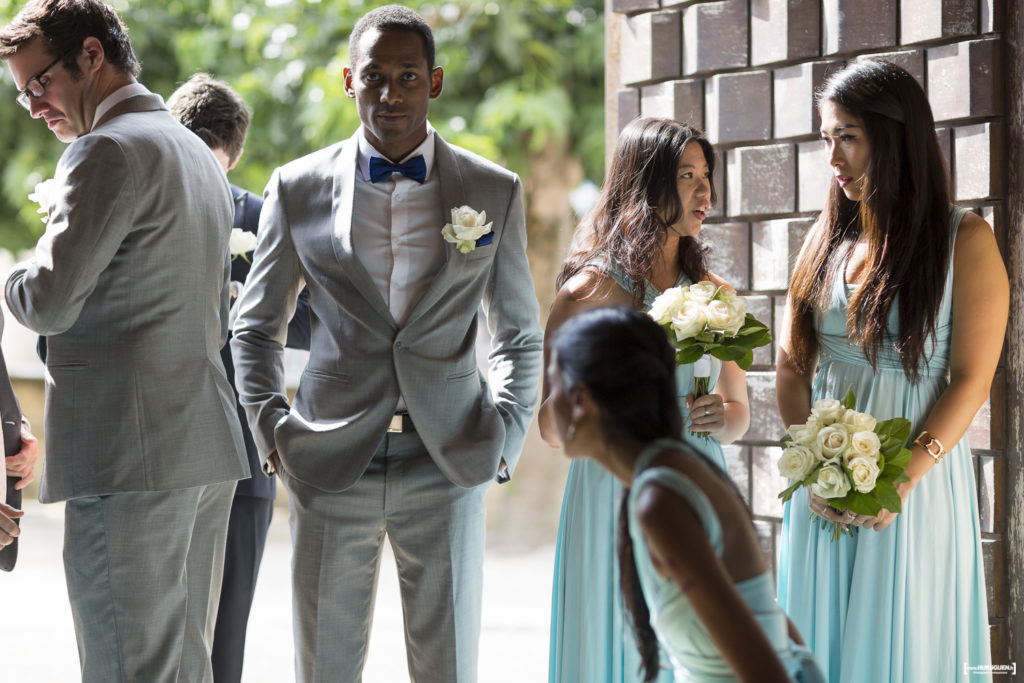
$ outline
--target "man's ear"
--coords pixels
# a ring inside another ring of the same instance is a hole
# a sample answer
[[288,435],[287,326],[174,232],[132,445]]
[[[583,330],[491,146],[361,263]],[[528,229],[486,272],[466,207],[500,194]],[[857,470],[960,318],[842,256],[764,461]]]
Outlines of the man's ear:
[[105,63],[105,52],[101,42],[93,36],[89,36],[83,41],[82,52],[78,59],[79,66],[84,73],[94,73],[99,71]]
[[345,66],[343,69],[343,77],[344,91],[347,97],[354,100],[356,96],[353,84],[354,75],[351,67]]
[[431,99],[435,99],[439,97],[443,88],[443,82],[444,72],[442,66],[435,66],[431,72],[431,85],[429,97]]

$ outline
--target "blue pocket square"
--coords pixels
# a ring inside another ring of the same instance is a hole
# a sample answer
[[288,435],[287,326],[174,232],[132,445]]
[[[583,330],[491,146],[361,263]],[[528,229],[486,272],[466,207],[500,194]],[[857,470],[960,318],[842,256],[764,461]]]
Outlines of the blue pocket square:
[[482,236],[476,240],[475,245],[477,247],[487,245],[492,243],[494,234],[492,229],[492,231]]

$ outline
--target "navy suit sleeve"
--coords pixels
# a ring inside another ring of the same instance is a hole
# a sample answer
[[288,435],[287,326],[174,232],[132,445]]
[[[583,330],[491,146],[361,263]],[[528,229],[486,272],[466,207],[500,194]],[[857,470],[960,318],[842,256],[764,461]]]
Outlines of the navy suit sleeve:
[[[304,288],[300,293],[296,303],[295,312],[288,326],[286,346],[293,349],[310,350],[311,328],[308,295],[308,289]],[[258,230],[259,219],[263,204],[263,199],[256,194],[245,192],[244,211],[236,211],[236,226],[255,234]],[[239,267],[244,263],[245,274],[236,279],[233,272],[232,278],[244,283],[250,264],[243,261]]]

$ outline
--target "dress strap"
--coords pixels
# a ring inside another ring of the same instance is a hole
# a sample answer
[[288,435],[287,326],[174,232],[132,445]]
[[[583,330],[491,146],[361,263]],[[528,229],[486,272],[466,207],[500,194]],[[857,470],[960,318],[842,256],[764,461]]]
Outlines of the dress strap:
[[690,478],[678,470],[668,467],[650,467],[651,461],[661,453],[668,450],[682,450],[688,452],[692,449],[677,439],[659,439],[648,444],[641,452],[636,463],[630,495],[635,498],[649,484],[656,483],[667,488],[684,500],[693,510],[700,520],[716,553],[720,555],[723,548],[723,534],[721,525],[714,507],[702,489]]

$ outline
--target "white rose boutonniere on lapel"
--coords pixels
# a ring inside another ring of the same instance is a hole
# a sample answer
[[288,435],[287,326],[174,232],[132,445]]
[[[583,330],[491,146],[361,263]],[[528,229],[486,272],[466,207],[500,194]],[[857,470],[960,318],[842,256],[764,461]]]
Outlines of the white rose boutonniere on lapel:
[[249,262],[247,255],[255,249],[257,242],[257,235],[239,228],[232,228],[229,238],[229,249],[232,260],[240,256],[247,262]]
[[51,178],[36,184],[33,192],[28,195],[28,199],[38,204],[37,213],[42,214],[41,221],[47,224],[50,201],[50,196],[53,190],[54,180]]
[[442,236],[448,242],[456,245],[459,251],[464,254],[468,254],[478,246],[490,244],[493,239],[492,222],[486,222],[486,211],[478,212],[466,205],[451,209],[452,222],[444,226],[442,230]]

